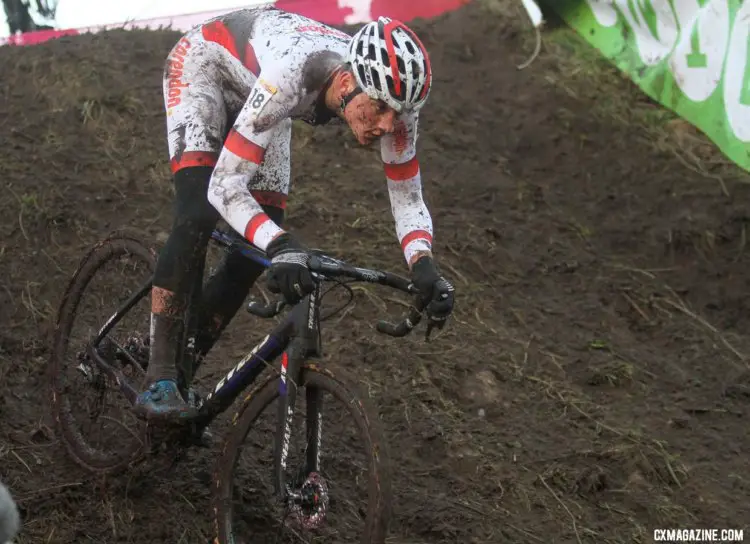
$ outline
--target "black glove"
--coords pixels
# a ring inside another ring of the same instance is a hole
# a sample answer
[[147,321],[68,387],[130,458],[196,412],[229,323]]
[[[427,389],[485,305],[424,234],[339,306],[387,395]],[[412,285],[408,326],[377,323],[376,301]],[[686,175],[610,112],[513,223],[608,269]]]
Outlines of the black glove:
[[429,320],[428,325],[427,338],[429,338],[430,331],[434,328],[442,329],[447,319],[452,312],[454,303],[454,288],[440,273],[436,267],[432,258],[424,255],[413,264],[411,274],[413,283],[420,293],[422,301],[425,305],[425,312]]
[[315,284],[308,266],[310,256],[306,247],[301,244],[288,233],[283,233],[271,242],[266,249],[266,253],[271,259],[271,265],[268,271],[267,283],[270,291],[274,293],[281,293],[289,305],[297,304],[302,298],[314,290]]

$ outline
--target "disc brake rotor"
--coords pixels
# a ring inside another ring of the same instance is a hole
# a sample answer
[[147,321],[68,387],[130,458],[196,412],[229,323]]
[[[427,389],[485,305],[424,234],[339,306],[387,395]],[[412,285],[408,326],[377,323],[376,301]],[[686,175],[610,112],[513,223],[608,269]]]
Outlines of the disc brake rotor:
[[300,488],[289,493],[288,505],[290,514],[288,519],[303,530],[313,530],[319,528],[324,522],[329,502],[328,488],[324,478],[319,473],[313,472],[305,479]]

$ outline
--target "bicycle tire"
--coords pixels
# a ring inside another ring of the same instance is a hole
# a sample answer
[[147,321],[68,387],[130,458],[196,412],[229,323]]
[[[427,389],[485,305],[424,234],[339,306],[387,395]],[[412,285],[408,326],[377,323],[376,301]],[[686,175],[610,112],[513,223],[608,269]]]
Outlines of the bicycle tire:
[[99,473],[114,473],[123,470],[142,458],[145,452],[143,446],[128,448],[107,454],[93,449],[82,436],[71,413],[71,407],[60,378],[60,373],[64,368],[70,333],[77,314],[78,306],[89,284],[96,274],[108,261],[126,254],[133,255],[146,264],[152,274],[155,267],[156,257],[155,253],[138,240],[130,237],[115,235],[95,244],[82,259],[67,287],[60,304],[54,334],[49,366],[52,395],[51,404],[53,417],[58,434],[71,458],[80,466],[89,471]]
[[[346,406],[358,428],[360,438],[364,441],[369,458],[369,464],[367,520],[364,534],[360,540],[360,544],[384,544],[391,516],[392,495],[391,488],[391,475],[383,431],[378,418],[372,417],[373,411],[363,397],[352,393],[352,388],[328,370],[312,364],[305,364],[302,369],[299,390],[300,396],[307,386],[317,387],[332,395]],[[232,532],[232,516],[233,473],[242,444],[259,416],[279,395],[279,377],[274,375],[248,394],[232,420],[232,426],[226,438],[217,464],[214,500],[215,530],[217,536],[215,544],[235,544],[235,538]]]

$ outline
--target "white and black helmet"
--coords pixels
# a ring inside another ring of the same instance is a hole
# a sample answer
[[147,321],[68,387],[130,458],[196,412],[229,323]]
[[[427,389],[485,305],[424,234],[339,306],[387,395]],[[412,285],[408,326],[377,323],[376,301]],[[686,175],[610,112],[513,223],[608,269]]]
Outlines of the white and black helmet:
[[358,84],[366,94],[372,98],[382,100],[399,113],[407,111],[418,111],[427,101],[432,82],[431,68],[428,53],[415,33],[402,22],[379,16],[378,20],[366,24],[354,35],[349,46],[348,59]]

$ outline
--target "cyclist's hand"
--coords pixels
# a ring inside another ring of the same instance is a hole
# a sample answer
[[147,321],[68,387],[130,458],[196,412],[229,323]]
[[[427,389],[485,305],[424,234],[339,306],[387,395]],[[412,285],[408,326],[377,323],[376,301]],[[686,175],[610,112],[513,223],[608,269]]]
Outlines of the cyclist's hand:
[[447,319],[451,315],[454,304],[454,288],[449,281],[440,274],[432,258],[428,256],[423,256],[412,265],[412,281],[420,293],[425,307],[425,312],[428,318],[428,325],[427,338],[433,328],[442,329]]
[[274,293],[281,293],[289,305],[294,305],[314,290],[315,284],[308,266],[310,256],[306,247],[301,244],[288,233],[283,233],[268,245],[266,252],[271,259],[271,265],[268,272],[267,283],[270,291]]

